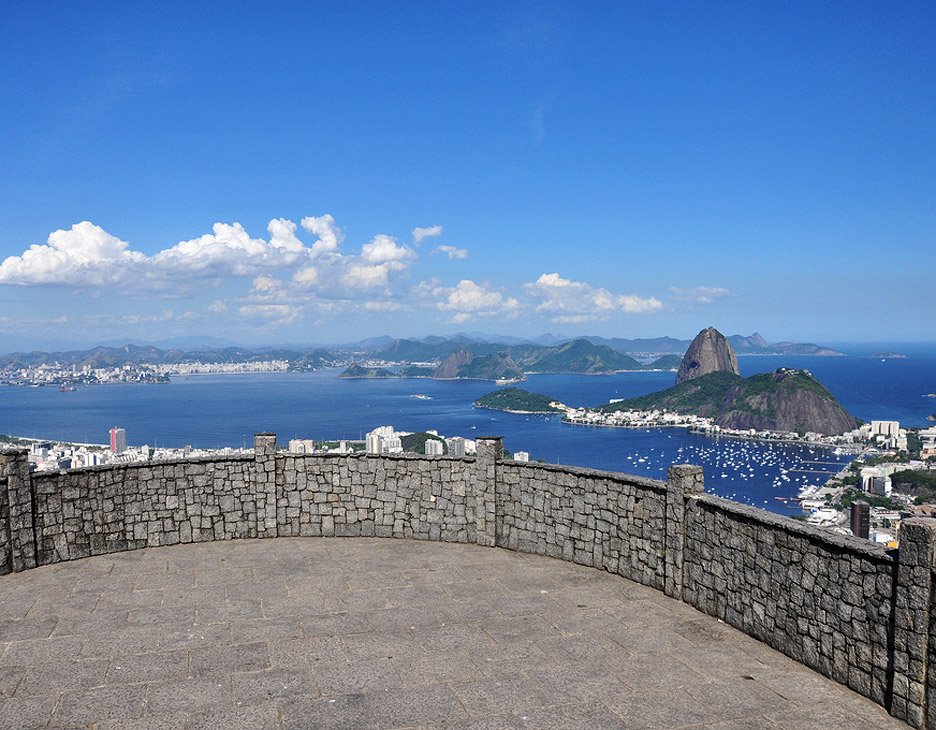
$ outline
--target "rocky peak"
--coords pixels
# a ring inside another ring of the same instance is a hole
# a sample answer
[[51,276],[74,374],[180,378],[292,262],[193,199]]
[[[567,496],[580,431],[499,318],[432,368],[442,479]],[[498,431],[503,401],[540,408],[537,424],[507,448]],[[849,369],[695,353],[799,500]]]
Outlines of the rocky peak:
[[691,343],[684,356],[677,373],[676,384],[714,372],[729,372],[740,375],[737,357],[727,338],[714,328],[708,327],[700,332]]

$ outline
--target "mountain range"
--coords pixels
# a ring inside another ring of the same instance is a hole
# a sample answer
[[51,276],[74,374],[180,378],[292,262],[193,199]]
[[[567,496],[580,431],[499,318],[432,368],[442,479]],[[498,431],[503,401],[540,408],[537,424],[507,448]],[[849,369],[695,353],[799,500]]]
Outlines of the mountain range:
[[[24,367],[56,363],[65,366],[113,367],[129,363],[173,364],[186,362],[229,363],[277,359],[288,361],[293,370],[310,370],[365,358],[404,363],[424,362],[437,364],[463,349],[474,357],[489,356],[505,353],[527,372],[547,372],[599,373],[635,369],[673,369],[679,364],[675,356],[685,352],[691,341],[666,337],[646,339],[587,337],[566,339],[547,334],[534,341],[517,338],[459,334],[451,337],[431,336],[418,339],[381,336],[349,344],[324,347],[287,346],[275,347],[211,346],[225,342],[208,338],[182,338],[164,341],[164,348],[153,344],[125,344],[121,346],[99,346],[83,350],[19,352],[0,356],[0,367]],[[735,335],[727,339],[739,354],[802,354],[825,355],[841,354],[831,349],[809,343],[768,343],[758,333],[748,336]],[[671,355],[669,359],[661,359],[659,355]]]

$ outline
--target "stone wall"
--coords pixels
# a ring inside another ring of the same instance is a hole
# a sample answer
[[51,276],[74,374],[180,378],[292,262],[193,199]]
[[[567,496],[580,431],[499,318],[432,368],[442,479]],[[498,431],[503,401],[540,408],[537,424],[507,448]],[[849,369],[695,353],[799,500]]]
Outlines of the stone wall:
[[585,469],[504,461],[499,438],[480,438],[477,457],[421,457],[406,455],[296,455],[277,452],[274,434],[257,434],[254,455],[158,462],[29,475],[24,450],[0,450],[0,573],[103,553],[198,541],[281,536],[378,536],[475,543],[546,555],[602,569],[658,589],[732,625],[881,704],[914,726],[936,728],[936,629],[936,520],[905,521],[899,554],[703,493],[701,468],[685,465],[671,466],[667,482]]
[[865,540],[831,534],[752,508],[706,494],[687,501],[682,599],[703,612],[718,618],[883,705],[889,699],[888,646],[895,560],[881,548]]
[[498,471],[497,496],[496,545],[514,550],[545,555],[605,570],[662,590],[664,585],[665,523],[667,489],[664,483],[638,477],[547,465],[524,465],[508,462],[502,464]]

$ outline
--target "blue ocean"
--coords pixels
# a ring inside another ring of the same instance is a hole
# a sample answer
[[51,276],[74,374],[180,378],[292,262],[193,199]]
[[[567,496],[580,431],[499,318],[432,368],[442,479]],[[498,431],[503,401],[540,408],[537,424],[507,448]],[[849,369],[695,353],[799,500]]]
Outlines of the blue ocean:
[[[101,385],[63,393],[54,388],[0,388],[0,433],[71,441],[105,443],[111,426],[125,427],[131,445],[219,447],[250,445],[254,431],[274,431],[283,441],[296,437],[320,439],[359,438],[379,424],[407,431],[434,429],[447,436],[502,435],[509,451],[527,451],[537,460],[662,477],[671,462],[702,464],[708,491],[781,513],[797,513],[799,509],[785,500],[795,496],[802,485],[821,483],[849,458],[823,448],[699,436],[680,429],[607,429],[565,425],[557,417],[516,415],[472,408],[472,401],[494,388],[489,381],[343,380],[336,370],[303,373],[175,377],[169,385]],[[917,351],[902,359],[878,359],[859,352],[840,357],[741,356],[742,375],[771,371],[781,366],[809,369],[857,418],[898,420],[903,425],[927,425],[926,417],[936,410],[936,370],[936,351]],[[522,386],[572,405],[595,405],[660,390],[673,384],[672,372],[631,372],[605,376],[534,375]]]

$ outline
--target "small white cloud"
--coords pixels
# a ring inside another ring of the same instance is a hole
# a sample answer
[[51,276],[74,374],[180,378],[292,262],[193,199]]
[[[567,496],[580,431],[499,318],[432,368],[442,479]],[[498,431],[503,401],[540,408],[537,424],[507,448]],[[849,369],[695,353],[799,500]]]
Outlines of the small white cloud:
[[360,289],[366,290],[385,289],[389,288],[389,274],[395,267],[393,262],[373,265],[356,262],[347,265],[340,281],[341,285],[350,292]]
[[319,217],[309,216],[301,219],[300,224],[308,232],[316,236],[318,240],[311,246],[311,257],[316,258],[328,254],[336,254],[343,238],[334,218],[330,213]]
[[292,281],[299,286],[303,288],[307,288],[316,285],[319,281],[319,274],[317,269],[310,265],[302,268],[295,272],[292,278]]
[[441,236],[444,228],[440,225],[434,225],[436,226],[422,227],[417,227],[412,230],[412,234],[414,241],[417,245],[421,243],[427,238],[433,238]]
[[254,279],[252,285],[252,292],[263,294],[270,293],[277,291],[281,288],[282,282],[275,277],[265,276],[261,276]]
[[440,245],[435,249],[434,253],[438,252],[447,254],[449,259],[464,259],[468,257],[469,253],[467,249],[462,249],[447,245]]
[[514,298],[506,296],[486,284],[478,284],[466,278],[452,288],[437,288],[434,294],[445,297],[436,303],[437,310],[453,312],[451,320],[459,324],[474,318],[487,318],[499,316],[510,318],[515,317],[519,310],[519,302]]
[[653,297],[645,298],[634,295],[619,295],[602,288],[596,288],[584,282],[579,282],[563,278],[556,273],[541,275],[535,282],[524,285],[528,293],[537,301],[535,311],[548,316],[556,323],[577,323],[605,319],[615,312],[634,313],[643,313],[656,311],[662,308],[662,302]]
[[709,304],[719,299],[730,295],[729,290],[721,287],[711,287],[699,286],[691,288],[680,288],[673,286],[669,290],[673,297],[679,301],[697,304]]
[[363,245],[361,252],[361,259],[370,264],[380,264],[388,262],[396,262],[408,260],[415,258],[415,253],[412,249],[398,245],[393,237],[381,234],[376,236],[369,242]]
[[300,241],[296,235],[297,226],[294,222],[283,218],[272,219],[268,224],[267,229],[270,235],[270,243],[271,247],[292,253],[299,254],[306,252],[304,244]]
[[217,314],[226,312],[228,308],[226,303],[221,300],[214,300],[208,307],[208,311]]
[[397,311],[404,308],[402,304],[398,302],[390,300],[377,300],[365,302],[360,307],[366,311],[372,311],[376,312],[383,311]]
[[241,315],[247,318],[262,320],[274,326],[282,326],[294,323],[301,313],[301,308],[293,305],[279,304],[252,304],[241,306],[238,311]]

